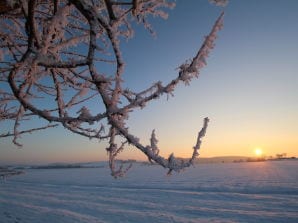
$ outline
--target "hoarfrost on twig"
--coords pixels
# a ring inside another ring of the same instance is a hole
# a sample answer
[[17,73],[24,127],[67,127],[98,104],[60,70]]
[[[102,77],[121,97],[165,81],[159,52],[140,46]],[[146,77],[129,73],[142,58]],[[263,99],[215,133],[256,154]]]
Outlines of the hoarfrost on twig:
[[[69,0],[49,1],[33,0],[27,1],[7,0],[1,5],[0,16],[0,56],[1,60],[0,77],[1,84],[6,86],[0,90],[0,121],[13,120],[12,130],[0,133],[0,137],[13,137],[13,141],[16,145],[21,146],[18,140],[21,135],[62,125],[67,130],[91,139],[108,140],[109,144],[107,148],[112,175],[116,178],[124,175],[131,166],[125,166],[116,167],[116,157],[123,151],[126,144],[132,145],[143,152],[150,160],[168,169],[170,174],[173,171],[179,171],[191,165],[198,154],[201,144],[201,139],[205,135],[209,119],[205,118],[202,130],[198,134],[197,141],[190,159],[186,161],[177,160],[173,153],[167,158],[160,156],[157,137],[154,129],[151,134],[150,145],[143,145],[137,137],[131,133],[126,125],[129,114],[138,108],[144,108],[150,101],[160,98],[163,94],[172,95],[178,83],[189,84],[199,73],[206,64],[207,58],[214,45],[217,33],[222,28],[223,12],[218,18],[195,56],[180,66],[177,77],[165,84],[158,82],[139,92],[134,92],[129,89],[123,89],[123,75],[125,68],[125,63],[120,46],[123,39],[127,39],[133,36],[133,22],[142,23],[150,32],[154,33],[148,19],[149,15],[167,18],[167,8],[171,8],[175,5],[173,1],[157,0],[139,1],[141,0],[123,1],[100,0],[96,1],[86,0]],[[42,118],[50,124],[25,130],[20,129],[24,122],[35,117]],[[101,110],[91,112],[88,106],[90,102],[94,103],[103,104]],[[218,5],[224,5],[227,0],[209,0]],[[110,74],[102,67],[111,65]],[[110,129],[107,133],[103,129]]]

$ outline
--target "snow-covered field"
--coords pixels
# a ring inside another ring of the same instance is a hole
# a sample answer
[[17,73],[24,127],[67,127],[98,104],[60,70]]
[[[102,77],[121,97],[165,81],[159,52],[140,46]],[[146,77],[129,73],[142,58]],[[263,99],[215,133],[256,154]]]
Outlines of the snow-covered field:
[[214,222],[294,222],[298,223],[298,161],[277,161],[273,162],[238,163],[222,164],[200,164],[180,174],[175,174],[170,177],[165,175],[166,171],[157,166],[144,166],[137,163],[124,179],[114,180],[109,174],[108,168],[56,169],[45,169],[27,170],[26,174],[10,178],[5,182],[0,182],[0,223],[71,223],[82,222],[86,223],[109,222]]

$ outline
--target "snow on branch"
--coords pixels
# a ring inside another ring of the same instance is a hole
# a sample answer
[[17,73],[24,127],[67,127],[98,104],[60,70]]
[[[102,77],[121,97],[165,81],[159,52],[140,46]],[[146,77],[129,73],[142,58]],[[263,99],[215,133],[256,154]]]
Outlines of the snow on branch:
[[222,6],[223,7],[227,5],[229,1],[227,0],[209,0],[209,2],[216,5],[217,6]]
[[147,89],[139,93],[133,93],[128,90],[124,91],[123,95],[129,100],[130,104],[126,105],[123,109],[130,109],[135,107],[139,107],[143,108],[147,102],[154,99],[158,99],[161,95],[166,94],[174,95],[172,94],[179,82],[184,82],[187,86],[193,78],[199,76],[199,73],[202,68],[207,65],[207,58],[210,52],[215,46],[215,41],[217,37],[217,33],[223,26],[223,19],[224,13],[223,11],[214,24],[210,33],[205,39],[201,47],[195,57],[190,61],[192,62],[185,63],[179,66],[179,73],[178,77],[169,82],[167,85],[163,86],[160,81],[156,83]]
[[[175,2],[170,0],[71,0],[48,1],[40,0],[7,0],[0,3],[0,121],[14,120],[11,129],[0,132],[0,138],[11,137],[14,144],[21,146],[18,140],[21,135],[54,127],[61,126],[74,133],[88,138],[108,141],[107,151],[112,176],[116,178],[123,176],[132,165],[117,167],[117,158],[124,148],[129,144],[142,151],[147,157],[150,162],[156,163],[168,169],[168,173],[181,170],[193,164],[194,159],[199,155],[199,150],[206,131],[209,119],[205,117],[203,127],[199,133],[191,157],[187,160],[179,160],[172,154],[166,158],[160,156],[157,137],[153,129],[149,145],[143,145],[137,137],[129,132],[129,128],[126,124],[130,113],[136,109],[146,107],[148,102],[159,98],[163,95],[172,95],[179,82],[187,85],[195,78],[206,64],[207,57],[213,48],[217,33],[222,28],[223,20],[223,12],[219,17],[206,37],[196,55],[189,61],[179,66],[178,76],[165,85],[159,81],[149,87],[139,92],[134,92],[129,89],[123,89],[125,65],[125,60],[120,46],[122,41],[133,37],[133,24],[138,23],[143,24],[145,28],[154,33],[149,21],[150,17],[168,18],[167,9],[175,7]],[[49,123],[41,127],[37,126],[26,130],[26,122],[41,118]],[[218,6],[226,4],[227,0],[209,0]],[[92,110],[89,104],[97,104],[98,110]],[[105,129],[110,129],[106,134]]]

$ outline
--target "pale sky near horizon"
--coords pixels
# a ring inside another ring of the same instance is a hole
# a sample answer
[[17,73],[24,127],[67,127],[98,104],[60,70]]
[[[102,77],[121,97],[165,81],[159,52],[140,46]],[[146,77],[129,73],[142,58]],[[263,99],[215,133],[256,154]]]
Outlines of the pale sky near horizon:
[[[237,155],[254,156],[255,148],[261,148],[264,155],[274,156],[278,153],[286,153],[290,156],[298,156],[298,12],[298,0],[231,0],[225,9],[224,28],[219,33],[215,48],[211,53],[207,61],[208,66],[201,70],[200,77],[196,79],[188,86],[180,85],[175,92],[175,96],[167,100],[166,96],[148,104],[146,108],[131,114],[128,124],[132,133],[139,137],[144,144],[148,144],[152,129],[155,129],[162,155],[167,156],[173,151],[176,156],[189,157],[195,144],[197,132],[201,129],[204,117],[210,117],[209,126],[200,151],[202,157]],[[210,4],[205,0],[176,0],[176,7],[169,12],[168,20],[156,19],[152,20],[154,29],[157,33],[157,38],[153,37],[141,27],[137,27],[134,39],[123,43],[123,54],[127,64],[125,74],[126,86],[138,91],[147,87],[159,80],[165,83],[177,76],[176,68],[188,59],[194,56],[204,37],[209,31],[222,9]],[[11,142],[11,138],[0,140],[0,163],[32,163],[73,162],[106,160],[105,143],[98,143],[70,133],[62,128],[22,136],[23,148],[17,149]],[[121,158],[146,159],[136,148],[128,148]]]

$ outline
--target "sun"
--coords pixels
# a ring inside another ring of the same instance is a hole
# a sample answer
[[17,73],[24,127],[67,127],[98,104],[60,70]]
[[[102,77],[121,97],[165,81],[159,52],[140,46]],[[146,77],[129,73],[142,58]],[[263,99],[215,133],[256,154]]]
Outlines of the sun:
[[260,156],[264,153],[263,152],[261,148],[256,148],[255,151],[255,155],[259,157]]

